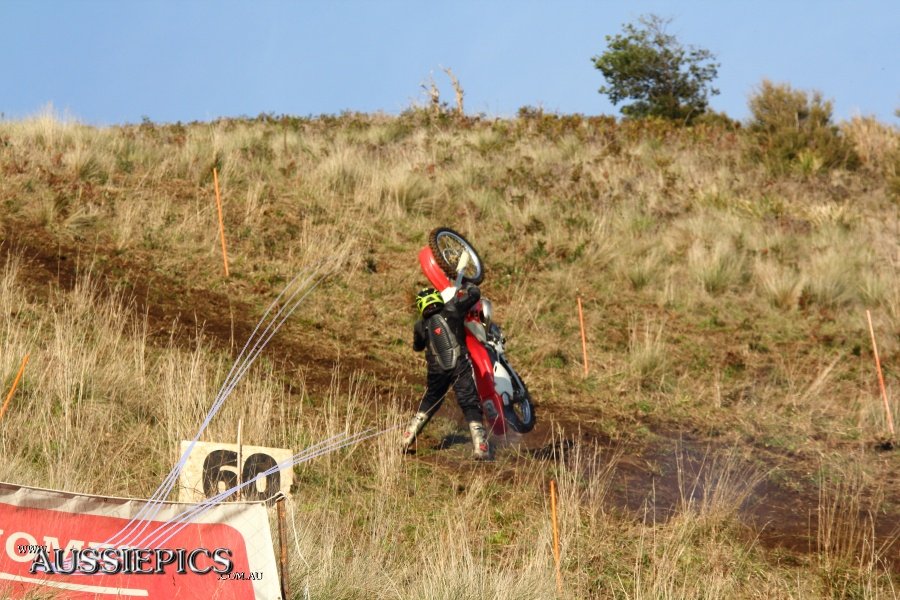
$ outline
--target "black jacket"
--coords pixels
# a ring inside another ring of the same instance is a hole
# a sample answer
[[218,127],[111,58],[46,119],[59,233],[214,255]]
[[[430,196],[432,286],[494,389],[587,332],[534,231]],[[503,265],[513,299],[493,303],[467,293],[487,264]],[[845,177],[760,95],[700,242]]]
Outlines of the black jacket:
[[[464,322],[466,315],[481,297],[480,289],[473,285],[466,288],[460,289],[452,299],[445,303],[439,313],[447,321],[450,331],[455,337],[461,348],[461,356],[468,356],[465,341],[465,327]],[[423,317],[416,322],[414,329],[413,347],[415,351],[426,350],[426,359],[430,368],[437,367],[437,362],[429,345],[429,338],[426,326],[427,317]]]

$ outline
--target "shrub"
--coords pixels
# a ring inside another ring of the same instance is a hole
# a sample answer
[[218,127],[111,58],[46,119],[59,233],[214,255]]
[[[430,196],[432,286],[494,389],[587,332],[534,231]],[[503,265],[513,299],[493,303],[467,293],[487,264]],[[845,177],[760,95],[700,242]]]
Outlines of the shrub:
[[832,122],[832,102],[823,99],[821,93],[795,90],[788,84],[776,84],[764,79],[757,93],[751,97],[749,105],[752,115],[749,128],[755,144],[751,151],[754,158],[764,163],[772,170],[779,173],[799,170],[805,174],[813,174],[822,169],[831,169],[836,167],[855,168],[860,162],[852,146],[841,134],[839,129]]

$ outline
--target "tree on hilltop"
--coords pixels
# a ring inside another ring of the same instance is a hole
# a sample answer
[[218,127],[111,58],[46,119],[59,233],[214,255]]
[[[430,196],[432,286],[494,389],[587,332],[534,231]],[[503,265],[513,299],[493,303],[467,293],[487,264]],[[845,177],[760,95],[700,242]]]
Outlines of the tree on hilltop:
[[705,112],[708,107],[708,97],[720,92],[710,84],[717,76],[718,63],[714,62],[715,56],[708,50],[691,46],[685,47],[674,36],[666,33],[666,26],[672,21],[655,15],[646,15],[639,18],[638,24],[631,23],[625,24],[623,33],[606,37],[607,51],[591,59],[595,67],[600,70],[607,82],[598,92],[607,95],[614,105],[627,100],[634,100],[621,108],[622,115],[635,118],[658,117],[689,122]]

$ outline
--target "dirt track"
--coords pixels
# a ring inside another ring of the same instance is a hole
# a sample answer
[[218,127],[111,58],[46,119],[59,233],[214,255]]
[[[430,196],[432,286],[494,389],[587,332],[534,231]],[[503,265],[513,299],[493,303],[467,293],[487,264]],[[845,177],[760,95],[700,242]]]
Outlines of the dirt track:
[[[136,319],[146,317],[150,340],[161,344],[171,339],[185,346],[195,344],[197,328],[201,329],[206,339],[221,348],[230,349],[235,355],[252,333],[262,313],[242,302],[213,291],[189,287],[154,270],[150,264],[144,264],[120,256],[110,248],[94,247],[90,255],[85,255],[85,248],[61,243],[44,230],[19,223],[6,223],[2,230],[5,249],[21,257],[24,263],[19,277],[34,297],[46,297],[53,284],[67,291],[75,286],[79,277],[90,271],[93,281],[101,286],[98,291],[102,294],[119,294],[130,303]],[[283,330],[272,341],[272,353],[291,365],[308,366],[307,385],[328,387],[336,357],[322,356],[318,345]],[[341,357],[341,362],[351,369],[372,370],[365,360]]]
[[[201,326],[207,340],[234,352],[251,333],[260,315],[251,307],[214,291],[190,288],[153,270],[151,265],[120,257],[110,249],[93,248],[90,256],[83,255],[85,248],[59,242],[43,229],[7,222],[2,226],[3,248],[21,256],[25,264],[19,278],[36,300],[49,295],[52,284],[68,290],[75,285],[82,270],[90,263],[94,279],[102,283],[101,293],[122,293],[131,303],[136,318],[147,318],[151,342],[166,343],[171,339],[188,346],[195,342],[195,327]],[[551,459],[561,446],[572,445],[580,435],[580,441],[602,449],[621,451],[622,458],[615,465],[614,483],[607,497],[611,509],[632,512],[636,517],[665,521],[691,493],[702,493],[702,487],[690,483],[701,481],[713,458],[729,452],[722,443],[650,423],[653,435],[643,442],[617,442],[594,429],[574,410],[548,404],[539,407],[539,426],[522,440],[518,450],[533,460]],[[759,470],[779,468],[794,476],[789,487],[764,478],[753,486],[740,509],[743,521],[763,545],[800,553],[817,551],[817,513],[821,501],[811,482],[801,483],[814,466],[808,459],[760,450],[753,468]],[[271,352],[290,366],[308,366],[306,385],[313,389],[327,389],[337,357],[325,355],[308,333],[290,335],[278,334],[271,343]],[[885,544],[895,570],[900,573],[900,514],[894,513],[873,515],[877,544]],[[377,374],[380,367],[362,357],[341,356],[340,363],[350,369]],[[437,451],[420,458],[442,469],[469,469]],[[562,440],[554,438],[551,424],[564,432]],[[497,466],[511,471],[500,475],[514,477],[513,466]],[[414,378],[401,376],[401,385],[408,385]],[[455,415],[451,408],[445,408],[446,414]],[[885,472],[885,480],[890,483],[890,473]]]

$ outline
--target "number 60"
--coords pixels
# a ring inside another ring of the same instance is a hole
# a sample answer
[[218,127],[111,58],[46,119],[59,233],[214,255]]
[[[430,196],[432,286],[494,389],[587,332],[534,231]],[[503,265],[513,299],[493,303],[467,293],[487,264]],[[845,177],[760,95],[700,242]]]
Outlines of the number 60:
[[[205,496],[209,498],[238,485],[237,452],[219,449],[209,453],[203,463],[203,491]],[[227,500],[236,501],[242,496],[247,500],[265,500],[273,496],[279,491],[281,486],[280,471],[276,470],[265,477],[231,495]],[[258,475],[277,465],[276,460],[267,454],[261,453],[254,453],[246,458],[240,472],[242,482],[250,481]]]

